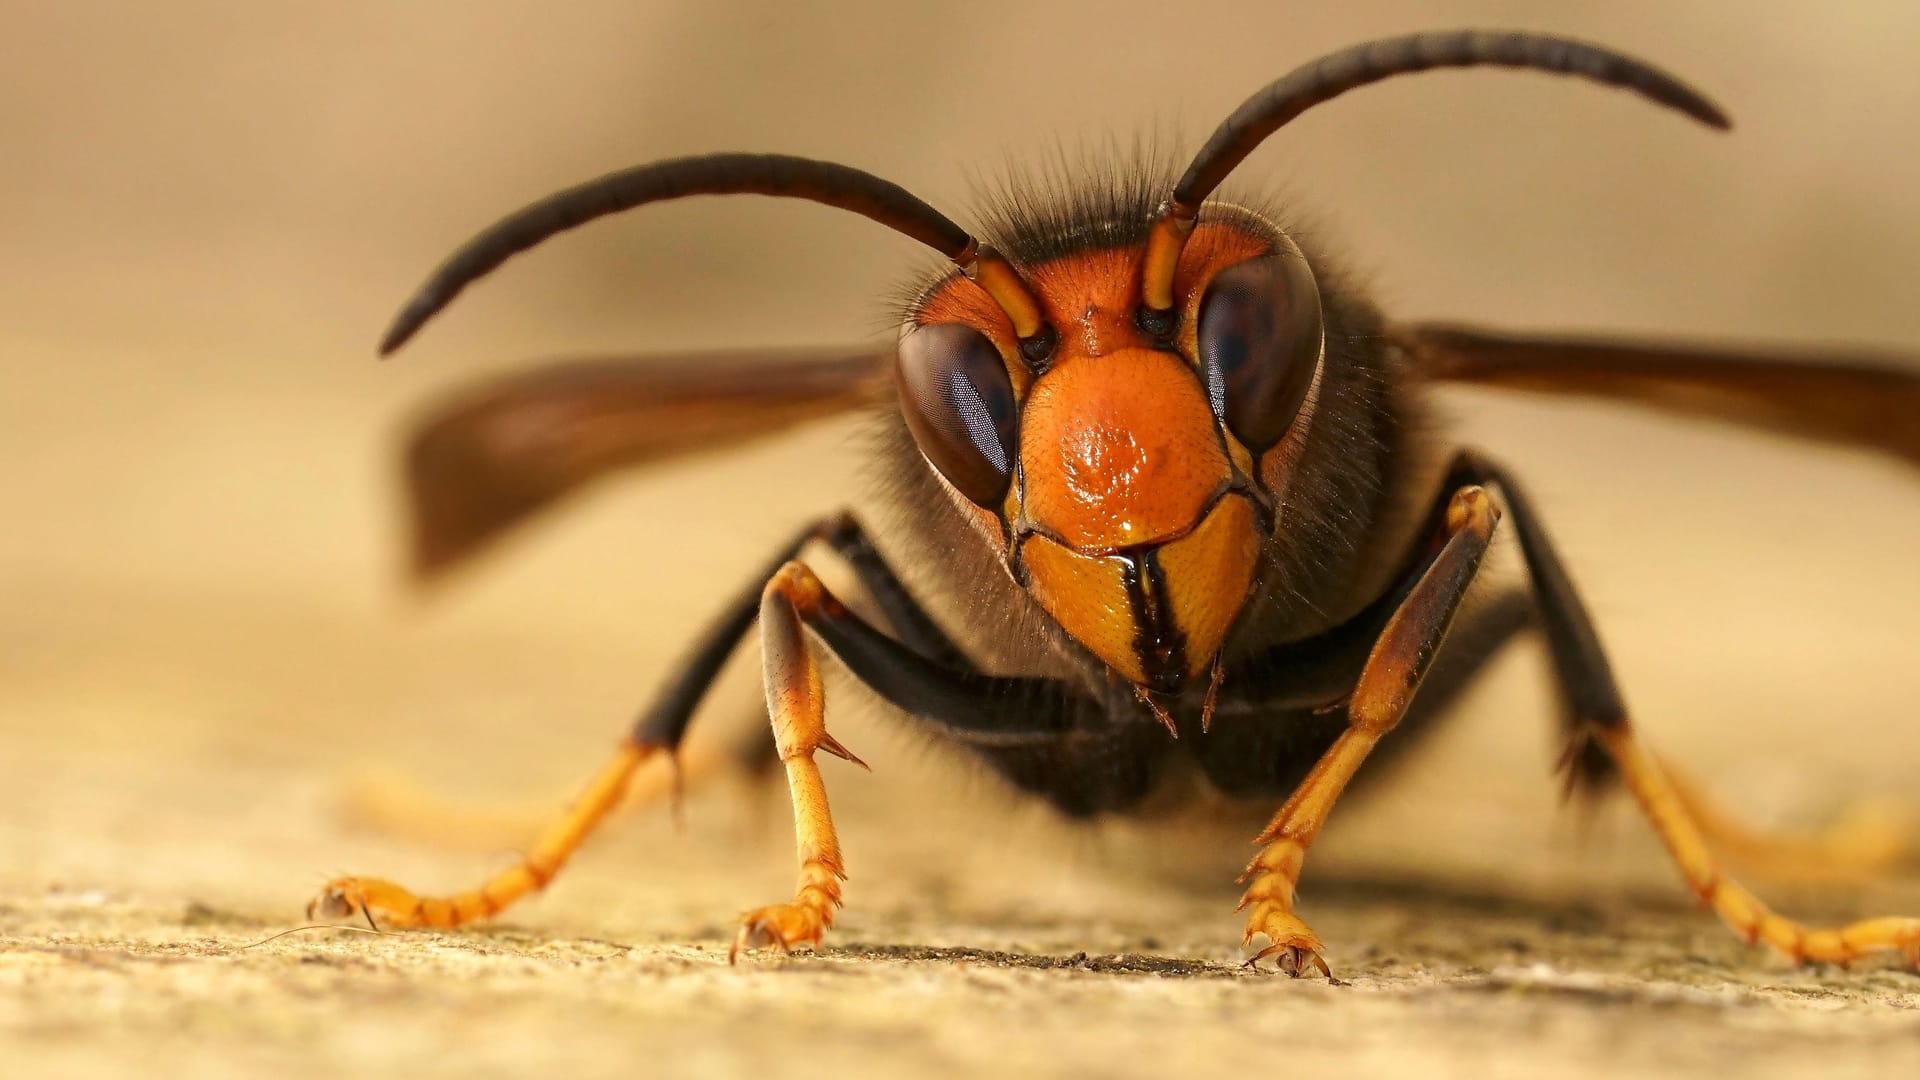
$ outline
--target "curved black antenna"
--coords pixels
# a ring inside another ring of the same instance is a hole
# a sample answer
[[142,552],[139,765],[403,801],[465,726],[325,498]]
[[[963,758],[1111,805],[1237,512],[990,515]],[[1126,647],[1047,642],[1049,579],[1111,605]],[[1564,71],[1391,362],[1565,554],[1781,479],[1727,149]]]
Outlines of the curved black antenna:
[[1656,103],[1679,111],[1707,125],[1724,131],[1732,125],[1720,107],[1674,77],[1644,62],[1599,46],[1569,39],[1522,32],[1465,31],[1416,34],[1366,43],[1332,53],[1299,68],[1254,94],[1220,125],[1177,184],[1172,197],[1177,204],[1196,206],[1263,140],[1298,115],[1349,90],[1399,75],[1435,69],[1491,65],[1572,75],[1632,91]]
[[1300,67],[1252,95],[1218,127],[1176,185],[1168,203],[1161,210],[1149,243],[1148,272],[1142,279],[1147,307],[1161,311],[1169,309],[1173,264],[1202,204],[1227,175],[1271,134],[1305,111],[1353,89],[1399,75],[1435,69],[1490,65],[1571,75],[1629,90],[1721,131],[1731,127],[1730,118],[1710,100],[1669,74],[1636,59],[1593,44],[1565,38],[1527,33],[1466,30],[1415,34],[1365,43],[1334,52]]
[[[704,194],[755,194],[811,200],[863,215],[929,246],[971,272],[983,266],[1002,271],[1005,263],[944,215],[902,187],[853,167],[788,155],[727,153],[666,160],[621,170],[544,198],[506,217],[474,237],[443,262],[400,311],[379,345],[381,356],[394,352],[467,286],[513,256],[554,235],[604,216],[659,201]],[[1016,276],[990,272],[996,301],[1009,291],[1025,293]],[[1001,306],[1021,307],[1019,295],[1008,295]],[[1039,310],[1027,296],[1027,312]],[[1017,325],[1023,320],[1010,309]]]

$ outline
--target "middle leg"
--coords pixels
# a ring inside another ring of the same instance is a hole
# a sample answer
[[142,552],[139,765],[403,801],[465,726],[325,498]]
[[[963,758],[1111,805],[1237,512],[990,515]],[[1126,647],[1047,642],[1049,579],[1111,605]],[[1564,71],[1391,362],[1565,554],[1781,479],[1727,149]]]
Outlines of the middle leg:
[[622,804],[672,798],[684,783],[722,772],[735,763],[756,766],[774,759],[769,729],[757,726],[757,737],[739,746],[710,747],[690,757],[680,750],[691,720],[738,643],[747,636],[762,605],[765,584],[809,543],[818,541],[846,560],[901,639],[898,643],[868,629],[869,652],[883,671],[901,667],[900,653],[924,657],[929,670],[972,674],[972,665],[907,592],[852,515],[842,512],[807,527],[792,538],[703,634],[675,676],[637,720],[608,763],[564,814],[548,823],[545,813],[525,823],[500,818],[475,822],[462,808],[419,797],[382,797],[370,808],[386,816],[375,821],[415,833],[453,834],[486,848],[518,847],[534,837],[519,862],[474,888],[448,896],[421,895],[390,880],[348,876],[330,881],[308,907],[310,917],[360,918],[390,926],[450,928],[493,916],[520,899],[545,887],[591,834]]
[[1641,742],[1632,723],[1595,628],[1524,489],[1504,467],[1475,453],[1464,453],[1455,472],[1498,487],[1510,513],[1539,604],[1557,679],[1571,720],[1567,764],[1570,782],[1588,785],[1619,775],[1696,896],[1749,944],[1764,942],[1795,962],[1849,963],[1875,951],[1898,951],[1908,966],[1920,972],[1920,917],[1874,917],[1838,927],[1812,927],[1778,914],[1721,868],[1710,847],[1711,822],[1703,824],[1700,803]]

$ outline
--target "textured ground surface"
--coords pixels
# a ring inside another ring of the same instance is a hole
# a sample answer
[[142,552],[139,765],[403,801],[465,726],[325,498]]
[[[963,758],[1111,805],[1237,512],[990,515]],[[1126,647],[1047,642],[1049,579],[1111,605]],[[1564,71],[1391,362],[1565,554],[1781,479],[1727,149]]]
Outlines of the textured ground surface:
[[46,1075],[260,1075],[265,1071],[397,1076],[421,1070],[483,1076],[638,1070],[641,1075],[893,1075],[924,1070],[1150,1076],[1174,1064],[1214,1074],[1263,1060],[1365,1075],[1413,1070],[1429,1075],[1654,1075],[1725,1069],[1740,1075],[1909,1076],[1920,1064],[1920,986],[1904,972],[1788,973],[1747,954],[1684,911],[1641,909],[1603,914],[1581,907],[1375,882],[1318,889],[1317,922],[1339,947],[1344,986],[1242,973],[1220,939],[1227,922],[1213,905],[1159,903],[1179,932],[1141,918],[912,907],[855,917],[823,956],[760,959],[729,970],[715,921],[692,916],[697,944],[670,944],[622,919],[562,919],[459,935],[299,935],[241,949],[285,922],[155,893],[12,891],[0,894],[0,974],[7,1044]]
[[[0,878],[0,1044],[40,1075],[596,1075],[896,1075],[921,1070],[1151,1076],[1177,1066],[1219,1073],[1257,1060],[1359,1075],[1661,1075],[1725,1069],[1740,1075],[1905,1075],[1920,1067],[1920,977],[1877,964],[1852,972],[1791,971],[1688,908],[1628,814],[1610,813],[1583,857],[1519,795],[1452,807],[1409,769],[1411,821],[1386,797],[1356,807],[1309,872],[1305,904],[1347,986],[1242,972],[1227,878],[1245,835],[1208,829],[1077,834],[1015,807],[989,788],[916,763],[907,748],[851,723],[882,776],[832,768],[854,874],[847,917],[823,954],[725,963],[730,913],[783,894],[790,863],[780,801],[728,786],[693,799],[678,831],[659,810],[636,812],[543,898],[494,927],[460,934],[307,931],[253,944],[301,922],[298,904],[325,873],[352,867],[431,885],[463,884],[506,858],[505,851],[442,852],[339,825],[337,775],[80,756],[54,738],[16,737],[1,782],[35,812],[0,829],[10,862]],[[1803,912],[1920,911],[1920,886],[1895,884],[1861,891],[1772,890]]]

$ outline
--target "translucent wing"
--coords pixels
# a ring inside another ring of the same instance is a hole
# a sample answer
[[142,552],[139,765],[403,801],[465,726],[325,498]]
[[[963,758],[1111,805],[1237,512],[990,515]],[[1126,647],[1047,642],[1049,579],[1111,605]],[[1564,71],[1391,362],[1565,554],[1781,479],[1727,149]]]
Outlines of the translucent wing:
[[805,421],[855,409],[884,397],[887,367],[872,347],[767,354],[717,353],[578,361],[541,368],[464,389],[430,406],[410,431],[405,458],[405,480],[413,530],[412,565],[416,577],[432,578],[469,558],[515,525],[610,471],[766,437]]
[[1654,341],[1506,334],[1449,324],[1412,324],[1395,327],[1392,334],[1409,349],[1422,371],[1432,378],[1524,390],[1601,397],[1643,403],[1674,413],[1709,417],[1890,453],[1920,466],[1920,358],[1839,350],[1709,347]]

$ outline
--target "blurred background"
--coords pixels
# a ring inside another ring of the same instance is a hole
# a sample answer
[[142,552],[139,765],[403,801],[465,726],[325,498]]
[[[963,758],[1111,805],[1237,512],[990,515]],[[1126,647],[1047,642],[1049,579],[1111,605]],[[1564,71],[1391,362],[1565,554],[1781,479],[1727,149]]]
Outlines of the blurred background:
[[[352,777],[383,767],[463,797],[557,804],[592,767],[669,670],[688,635],[796,523],[861,491],[858,425],[830,422],[779,442],[606,484],[431,597],[404,588],[394,462],[398,432],[424,400],[482,374],[561,354],[865,341],[884,326],[887,290],[924,257],[910,242],[843,214],[762,200],[700,200],[627,216],[548,244],[475,289],[394,362],[375,362],[372,343],[403,297],[456,242],[528,199],[628,163],[718,149],[781,151],[847,161],[893,179],[956,214],[1009,164],[1150,133],[1188,151],[1248,92],[1306,58],[1371,36],[1466,24],[1577,34],[1652,59],[1706,90],[1736,117],[1730,137],[1574,81],[1496,72],[1425,75],[1366,90],[1305,116],[1243,166],[1240,179],[1276,185],[1396,314],[1502,325],[1920,349],[1920,83],[1912,74],[1920,7],[1908,2],[1552,5],[1512,2],[981,4],[668,2],[0,3],[0,7],[0,507],[0,885],[156,891],[292,922],[309,891],[334,870],[385,872],[426,887],[464,885],[501,861],[501,850],[449,854],[347,828],[337,806]],[[1868,456],[1586,404],[1448,393],[1448,414],[1530,476],[1649,736],[1752,817],[1814,823],[1856,796],[1911,794],[1920,741],[1910,691],[1920,629],[1920,506],[1911,470]],[[1638,825],[1621,813],[1612,855],[1571,849],[1556,815],[1541,659],[1531,644],[1502,659],[1458,720],[1384,797],[1343,809],[1328,865],[1423,867],[1464,878],[1672,881]],[[678,835],[655,816],[602,849],[646,854],[592,857],[518,920],[681,939],[786,891],[791,872],[778,798],[760,808],[771,838],[731,851],[717,801]],[[877,768],[873,779],[829,768],[861,904],[915,896],[908,844],[887,837],[905,799],[938,835],[1003,835],[1034,816],[852,706],[835,730]],[[983,875],[982,903],[1019,889],[1066,910],[1085,902],[1075,864],[1034,856],[1051,874]],[[757,722],[751,665],[737,665],[713,722]],[[1238,937],[1224,879],[1207,939]]]

